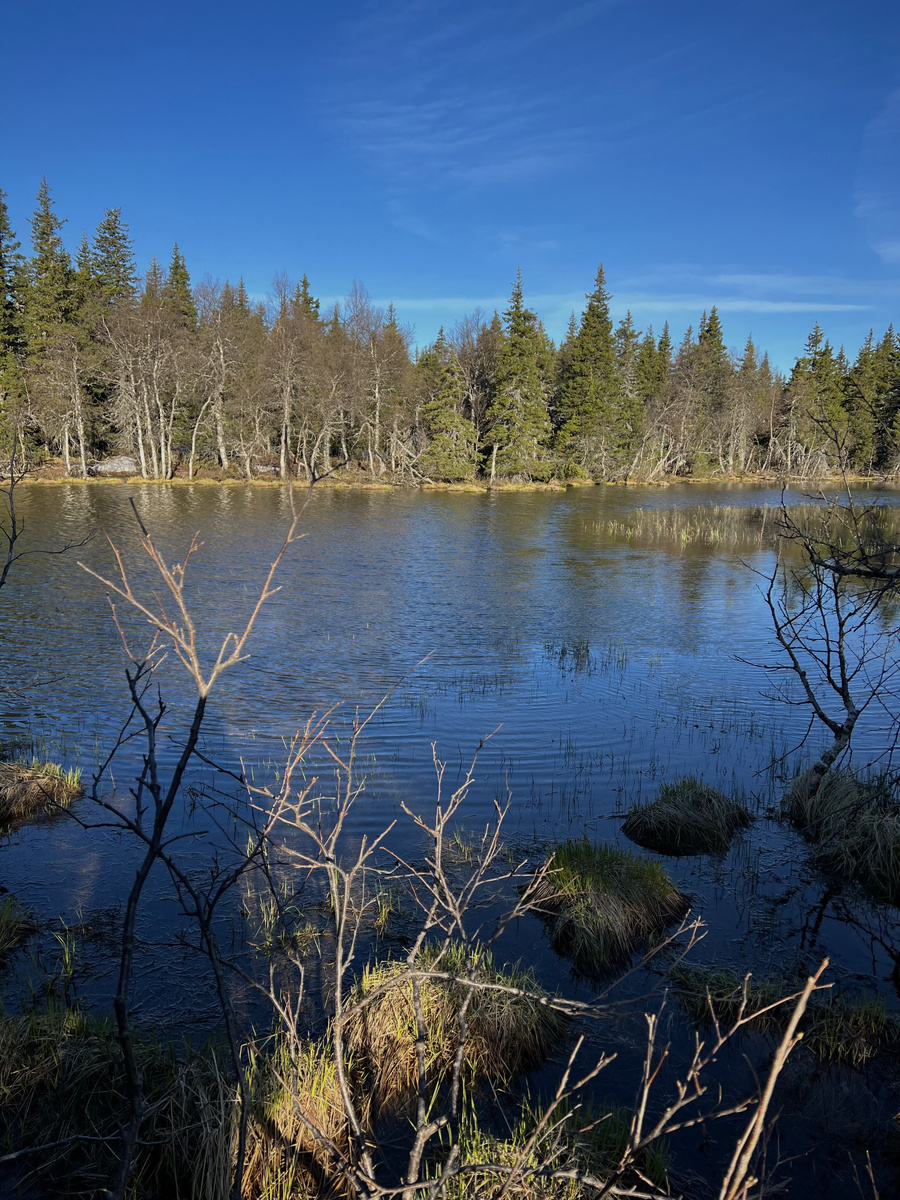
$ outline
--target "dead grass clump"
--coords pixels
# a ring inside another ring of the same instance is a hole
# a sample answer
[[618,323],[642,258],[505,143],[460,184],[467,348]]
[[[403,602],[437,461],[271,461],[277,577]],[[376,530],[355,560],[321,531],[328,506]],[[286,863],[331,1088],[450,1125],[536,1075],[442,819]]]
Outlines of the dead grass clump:
[[622,829],[629,839],[646,848],[662,854],[680,855],[726,852],[736,832],[750,824],[750,816],[743,805],[692,776],[688,775],[670,784],[663,784],[655,801],[634,803],[626,816]]
[[[545,1003],[549,995],[537,984],[531,971],[495,967],[490,953],[478,948],[468,963],[462,950],[451,948],[439,955],[433,948],[423,951],[416,964],[418,970],[446,972],[457,979],[421,979],[420,992],[427,1037],[425,1050],[426,1072],[430,1085],[437,1085],[448,1077],[459,1046],[461,1007],[471,991],[471,998],[465,1012],[464,1074],[471,1084],[483,1079],[500,1086],[546,1061],[562,1035],[566,1019]],[[349,1003],[358,1006],[343,1026],[348,1046],[367,1074],[373,1099],[378,1107],[399,1103],[417,1089],[417,1027],[413,986],[405,961],[381,962],[367,969],[354,988]],[[470,989],[461,976],[481,985]]]
[[565,842],[554,849],[546,874],[533,894],[530,906],[548,920],[555,947],[572,959],[577,971],[594,977],[625,961],[652,936],[685,915],[689,907],[686,897],[677,889],[657,862],[607,844],[595,844],[586,840]]
[[860,883],[877,899],[900,905],[900,800],[895,779],[888,773],[862,775],[845,769],[828,772],[813,791],[814,778],[809,772],[797,777],[785,799],[783,807],[786,816],[813,844],[816,862],[824,871],[843,881]]
[[[19,1185],[25,1193],[67,1195],[99,1194],[108,1187],[118,1164],[121,1127],[128,1104],[118,1044],[111,1024],[69,1008],[15,1016],[0,1014],[0,1126],[5,1132],[3,1147],[11,1151],[38,1145],[49,1147],[38,1155],[23,1157]],[[236,1113],[234,1086],[222,1071],[215,1051],[189,1052],[179,1059],[172,1049],[149,1039],[138,1039],[134,1046],[144,1081],[147,1109],[132,1183],[135,1195],[227,1195]]]
[[55,764],[33,760],[30,764],[15,762],[0,763],[0,824],[12,822],[67,805],[85,793],[80,783],[80,770],[66,770]]
[[[721,1025],[731,1025],[740,1017],[765,1010],[747,1026],[760,1033],[782,1034],[791,1016],[792,1005],[783,1002],[797,990],[787,980],[743,977],[728,967],[690,967],[681,965],[670,973],[679,1004],[691,1020],[700,1025],[711,1024],[713,1010]],[[803,1045],[819,1059],[859,1066],[879,1051],[900,1049],[900,1020],[888,1014],[881,997],[869,994],[858,996],[842,994],[810,1002],[802,1020]]]

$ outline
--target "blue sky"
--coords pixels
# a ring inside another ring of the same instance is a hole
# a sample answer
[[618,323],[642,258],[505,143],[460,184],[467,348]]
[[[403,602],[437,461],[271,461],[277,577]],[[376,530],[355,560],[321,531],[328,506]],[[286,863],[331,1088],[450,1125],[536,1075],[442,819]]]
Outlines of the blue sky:
[[244,277],[248,290],[263,297],[278,270],[296,279],[306,271],[316,295],[337,300],[359,279],[379,303],[393,302],[421,345],[473,307],[504,307],[517,266],[522,268],[526,299],[558,339],[603,261],[617,317],[629,306],[641,328],[669,319],[676,338],[713,302],[720,306],[728,344],[741,347],[750,332],[781,367],[789,367],[816,319],[834,342],[854,352],[867,331],[900,322],[900,5],[873,0],[718,0],[559,0],[552,4],[429,0],[329,5],[302,0],[216,1],[9,0],[4,10],[0,181],[23,242],[40,177],[47,175],[70,247],[95,228],[106,207],[122,206],[142,268],[154,252],[164,261],[177,239],[194,279]]

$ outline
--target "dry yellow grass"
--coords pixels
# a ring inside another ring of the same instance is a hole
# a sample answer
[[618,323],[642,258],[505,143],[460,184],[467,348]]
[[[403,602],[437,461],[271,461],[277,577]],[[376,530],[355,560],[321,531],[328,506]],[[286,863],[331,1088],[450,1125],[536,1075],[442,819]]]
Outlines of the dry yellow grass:
[[[423,952],[417,965],[422,970],[443,971],[481,983],[513,988],[528,994],[518,994],[488,987],[475,987],[467,1009],[463,1072],[470,1082],[486,1079],[499,1086],[545,1061],[562,1036],[566,1018],[541,1001],[547,997],[530,972],[496,968],[488,951],[477,951],[473,962],[467,965],[460,953],[450,949],[438,960],[432,951]],[[405,962],[384,962],[367,969],[351,995],[351,1003],[361,1005],[348,1019],[344,1027],[348,1046],[368,1076],[372,1099],[378,1107],[398,1104],[417,1092],[417,1026],[412,983]],[[470,990],[463,981],[424,978],[420,983],[421,999],[427,1034],[425,1051],[426,1075],[430,1088],[438,1085],[449,1076],[459,1043],[461,1008]],[[384,988],[371,1002],[360,1004],[375,991]]]
[[80,783],[80,771],[64,771],[54,764],[34,761],[30,764],[12,762],[0,763],[0,824],[22,819],[46,811],[66,806],[85,792]]

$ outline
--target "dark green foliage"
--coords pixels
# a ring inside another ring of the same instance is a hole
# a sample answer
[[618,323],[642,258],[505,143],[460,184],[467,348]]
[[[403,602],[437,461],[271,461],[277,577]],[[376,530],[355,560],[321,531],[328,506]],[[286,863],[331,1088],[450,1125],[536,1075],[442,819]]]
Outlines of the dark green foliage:
[[494,397],[486,416],[485,448],[491,450],[490,473],[506,477],[522,475],[539,477],[544,474],[551,429],[547,403],[547,386],[543,372],[546,356],[546,341],[534,313],[524,307],[521,276],[519,271],[513,290],[509,308],[505,314],[505,337],[497,365]]
[[191,328],[196,326],[198,317],[190,283],[190,277],[183,257],[176,242],[173,248],[169,269],[161,292],[164,305],[172,312],[181,323]]
[[465,381],[455,352],[447,346],[442,329],[434,353],[437,377],[432,395],[423,405],[422,413],[430,439],[428,447],[420,459],[419,467],[426,476],[443,481],[464,481],[474,478],[477,461],[478,438],[475,426],[463,414],[466,395]]
[[578,973],[593,977],[628,960],[641,945],[687,913],[688,903],[657,862],[607,844],[593,844],[586,839],[559,844],[549,859],[545,876],[539,880],[532,898],[532,907],[547,919],[554,944],[559,951],[571,957]]
[[20,251],[20,245],[10,224],[5,193],[0,189],[0,419],[12,448],[12,433],[16,425],[16,413],[23,398],[21,366],[25,348],[24,321],[25,286],[25,263]]
[[664,854],[678,855],[723,852],[728,849],[736,831],[751,824],[746,807],[692,776],[685,776],[674,783],[661,785],[656,800],[636,803],[629,810],[622,827],[626,836],[645,848]]
[[56,216],[46,180],[42,180],[37,198],[37,207],[31,221],[33,254],[28,263],[27,274],[28,283],[24,305],[25,331],[29,353],[37,356],[56,330],[71,319],[73,312],[74,277],[70,259],[63,245],[61,231],[64,223]]
[[621,384],[617,368],[616,349],[602,264],[598,269],[593,292],[587,296],[588,303],[577,331],[565,343],[556,414],[558,426],[557,443],[561,456],[585,469],[605,476],[610,472],[619,456],[620,431],[617,427],[622,397]]
[[128,226],[122,221],[120,208],[107,209],[97,229],[91,250],[92,275],[104,303],[108,306],[132,302],[136,295],[137,270]]

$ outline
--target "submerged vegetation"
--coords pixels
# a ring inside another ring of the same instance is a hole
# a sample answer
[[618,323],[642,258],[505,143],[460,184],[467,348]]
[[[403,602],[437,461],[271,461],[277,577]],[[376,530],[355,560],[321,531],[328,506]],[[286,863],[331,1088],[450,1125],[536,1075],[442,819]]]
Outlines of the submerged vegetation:
[[46,812],[65,807],[85,792],[80,782],[81,772],[76,769],[67,770],[54,763],[33,760],[29,763],[11,762],[0,763],[0,826]]
[[900,903],[900,799],[896,777],[890,772],[861,774],[845,768],[832,770],[820,779],[811,772],[799,776],[793,783],[784,801],[784,813],[812,844],[816,862],[825,872],[842,881],[859,883],[877,899],[894,904]]
[[661,785],[657,799],[646,802],[637,802],[629,809],[622,827],[623,834],[644,848],[663,854],[682,855],[723,852],[728,849],[736,832],[750,824],[750,817],[745,806],[692,776],[685,776],[675,782]]
[[[679,1004],[692,1021],[709,1025],[714,1019],[727,1025],[742,1016],[757,1013],[748,1026],[760,1033],[782,1034],[791,1010],[783,1002],[798,990],[783,979],[744,977],[731,968],[678,965],[670,974]],[[815,999],[808,1005],[801,1025],[804,1047],[820,1059],[859,1066],[880,1051],[900,1052],[900,1019],[888,1014],[883,999],[870,993],[860,995],[842,994]]]
[[664,930],[667,926],[685,916],[689,903],[658,863],[611,845],[592,843],[586,839],[566,842],[556,847],[547,863],[546,871],[529,897],[530,906],[547,920],[554,945],[559,952],[571,958],[578,973],[594,977],[627,961],[648,939]]

